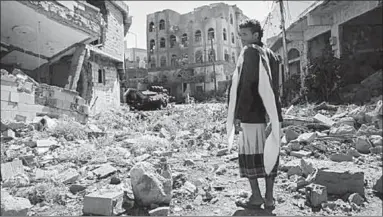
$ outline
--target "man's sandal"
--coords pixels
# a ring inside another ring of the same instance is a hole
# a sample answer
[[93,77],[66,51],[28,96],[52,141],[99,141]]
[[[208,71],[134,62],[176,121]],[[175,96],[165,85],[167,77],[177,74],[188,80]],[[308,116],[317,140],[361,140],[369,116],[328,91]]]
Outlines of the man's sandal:
[[256,204],[250,203],[250,200],[238,200],[235,202],[236,206],[247,209],[260,209],[261,205],[265,203],[263,202],[259,204]]

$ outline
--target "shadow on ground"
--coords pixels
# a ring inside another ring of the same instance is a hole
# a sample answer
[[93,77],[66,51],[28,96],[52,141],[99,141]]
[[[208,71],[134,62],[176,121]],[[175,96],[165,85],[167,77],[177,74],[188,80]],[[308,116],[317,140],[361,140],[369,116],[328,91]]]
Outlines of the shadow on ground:
[[243,209],[235,211],[235,213],[231,216],[276,216],[276,214],[273,214],[272,211],[265,210],[261,208],[259,209]]

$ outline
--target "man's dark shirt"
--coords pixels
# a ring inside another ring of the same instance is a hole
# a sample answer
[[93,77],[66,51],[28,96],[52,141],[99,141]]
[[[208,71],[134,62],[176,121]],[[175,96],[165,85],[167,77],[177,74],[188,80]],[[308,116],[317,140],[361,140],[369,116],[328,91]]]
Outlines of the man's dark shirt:
[[[260,56],[258,52],[255,48],[250,47],[245,50],[244,56],[244,60],[243,64],[240,78],[237,91],[237,100],[235,108],[235,118],[240,120],[243,123],[266,123],[266,117],[267,113],[265,108],[261,97],[258,91],[259,79],[259,66]],[[270,49],[266,49],[267,57],[269,58],[269,62],[271,71],[272,81],[271,85],[274,92],[278,115],[279,122],[282,122],[282,118],[281,105],[279,95],[279,64],[278,59],[275,55]],[[229,90],[229,96],[230,94],[230,88]],[[264,45],[258,44],[262,46]]]

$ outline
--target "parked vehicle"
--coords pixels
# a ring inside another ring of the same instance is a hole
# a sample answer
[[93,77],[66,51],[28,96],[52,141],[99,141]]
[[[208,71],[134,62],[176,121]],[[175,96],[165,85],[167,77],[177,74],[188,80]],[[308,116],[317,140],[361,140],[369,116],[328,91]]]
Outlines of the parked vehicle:
[[126,102],[130,107],[130,109],[135,110],[151,110],[162,109],[167,107],[169,101],[169,97],[166,92],[162,92],[162,93],[148,90],[144,91],[139,91],[136,89],[132,88],[128,88],[128,90],[124,93],[124,97]]

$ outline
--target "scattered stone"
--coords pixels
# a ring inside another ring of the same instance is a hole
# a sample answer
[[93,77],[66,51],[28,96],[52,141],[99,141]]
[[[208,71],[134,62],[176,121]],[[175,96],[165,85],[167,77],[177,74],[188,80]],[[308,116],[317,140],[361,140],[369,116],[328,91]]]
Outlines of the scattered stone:
[[225,149],[218,150],[217,154],[215,155],[219,157],[221,156],[229,154],[228,153],[228,148],[223,148]]
[[195,162],[191,159],[185,159],[184,164],[182,165],[187,166],[194,166],[195,164]]
[[375,146],[377,147],[372,147],[369,149],[370,153],[375,154],[382,154],[383,152],[383,146]]
[[75,184],[71,185],[69,189],[72,194],[77,194],[77,193],[85,190],[86,188],[86,186],[78,184]]
[[216,171],[216,174],[219,175],[224,175],[227,171],[226,166],[225,165],[221,165],[221,167],[220,165]]
[[150,216],[168,216],[169,212],[169,207],[159,207],[155,209],[149,211]]
[[372,145],[366,136],[361,136],[357,138],[355,142],[356,148],[360,153],[365,154],[367,154],[371,151],[369,150],[372,146]]
[[104,132],[98,127],[94,124],[88,124],[87,129],[88,137],[91,138],[96,138],[101,137],[106,135],[106,133]]
[[339,126],[343,124],[346,125],[353,127],[355,126],[355,119],[351,117],[344,117],[342,118],[335,124]]
[[6,138],[14,139],[16,136],[15,132],[11,129],[9,129],[3,132],[3,136]]
[[1,191],[1,215],[4,216],[27,216],[28,212],[32,206],[29,200],[25,198],[19,197],[14,197],[3,191]]
[[345,135],[352,135],[356,133],[356,129],[352,126],[346,125],[347,124],[343,124],[338,127],[332,127],[330,130],[330,135],[336,136],[337,134],[338,136]]
[[187,180],[184,184],[184,186],[182,188],[193,194],[194,193],[196,193],[198,189],[197,188],[195,185],[188,181]]
[[297,139],[298,142],[303,142],[308,144],[314,141],[317,135],[315,134],[317,133],[303,133],[305,134],[301,134]]
[[299,142],[296,140],[292,140],[287,146],[289,150],[294,151],[299,151],[301,150],[301,146]]
[[323,115],[318,113],[318,115],[317,113],[314,117],[314,121],[324,124],[329,127],[333,126],[336,123],[329,118]]
[[364,171],[351,171],[343,169],[322,169],[324,170],[319,170],[315,179],[314,183],[321,185],[326,186],[328,194],[343,195],[347,193],[359,193],[360,195],[364,195]]
[[295,175],[301,176],[303,174],[302,169],[298,166],[294,166],[296,167],[291,167],[288,171],[287,173],[288,177]]
[[131,182],[134,196],[137,204],[144,206],[149,206],[154,203],[157,204],[170,204],[172,196],[172,176],[169,177],[170,170],[168,171],[162,171],[162,174],[158,174],[155,169],[153,165],[147,162],[139,162],[130,170]]
[[382,136],[378,135],[371,135],[369,138],[370,141],[374,147],[379,146],[383,146],[383,140]]
[[2,187],[25,187],[29,185],[30,185],[30,181],[29,177],[25,174],[18,174],[10,178],[6,179],[2,185]]
[[348,161],[352,162],[353,160],[353,159],[352,155],[338,154],[334,154],[330,156],[330,160],[331,160],[335,162],[341,162]]
[[323,186],[315,184],[311,184],[307,186],[306,186],[305,190],[306,198],[306,203],[313,208],[317,208],[322,206],[320,205],[327,202],[327,190],[325,186]]
[[57,176],[57,180],[59,180],[63,183],[66,184],[73,183],[78,179],[80,175],[75,169],[71,168],[68,169],[61,173]]
[[115,176],[114,175],[111,179],[110,184],[117,185],[121,183],[121,179]]
[[316,141],[311,144],[315,149],[316,149],[322,152],[327,152],[327,150],[328,150],[326,145],[325,145],[323,141]]
[[309,175],[314,173],[315,170],[312,163],[309,163],[302,159],[301,159],[300,163],[300,167],[304,176],[304,177],[308,177]]
[[376,182],[373,187],[373,190],[381,194],[383,194],[383,176],[381,176]]
[[374,127],[376,126],[367,126],[364,124],[362,124],[362,125],[359,129],[356,134],[358,136],[363,136],[363,135],[367,136],[376,135],[382,135],[383,133],[382,129],[378,129]]
[[351,203],[353,203],[359,206],[362,206],[364,202],[364,198],[357,193],[355,193],[351,194],[348,198],[348,201]]
[[289,142],[298,138],[299,136],[300,135],[293,130],[289,128],[287,128],[284,133],[285,133],[286,141]]
[[14,161],[6,163],[1,163],[1,176],[3,180],[5,180],[13,177],[17,175],[18,174],[24,174],[24,168],[21,160],[17,159],[14,160]]
[[292,151],[290,152],[290,156],[299,157],[297,158],[302,158],[311,156],[312,152],[300,150],[301,151]]
[[103,190],[95,192],[89,194],[84,197],[83,207],[83,211],[84,215],[93,215],[112,216],[117,214],[121,212],[122,210],[123,196],[124,192],[111,192],[109,188],[108,190]]
[[106,177],[116,172],[117,170],[116,168],[107,163],[108,164],[105,164],[98,168],[93,171],[93,172],[97,177],[101,179]]
[[137,162],[141,162],[146,160],[150,158],[152,156],[149,154],[143,154],[143,155],[136,157],[135,160]]
[[349,156],[356,157],[357,158],[361,156],[361,155],[355,148],[351,148],[347,151],[347,155],[351,155]]
[[57,141],[50,139],[45,139],[43,140],[37,140],[36,143],[36,149],[38,154],[43,154],[47,152],[52,148],[50,147],[57,146]]

